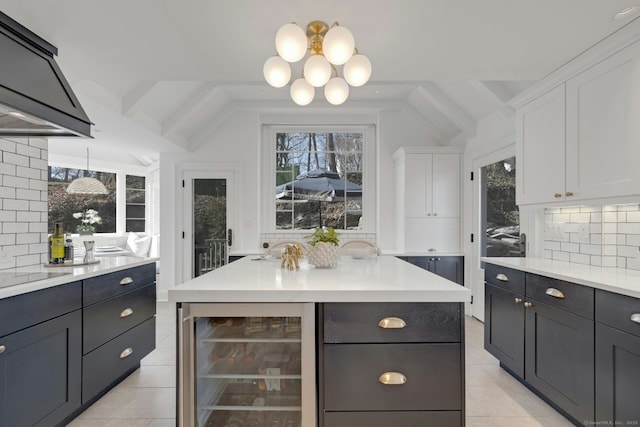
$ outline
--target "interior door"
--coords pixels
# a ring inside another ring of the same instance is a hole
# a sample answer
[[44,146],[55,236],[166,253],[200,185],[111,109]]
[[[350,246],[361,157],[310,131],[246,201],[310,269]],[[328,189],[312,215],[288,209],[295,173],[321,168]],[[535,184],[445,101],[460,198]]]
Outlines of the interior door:
[[183,176],[184,190],[184,239],[184,262],[183,275],[186,280],[199,276],[222,266],[228,262],[229,251],[233,248],[234,240],[232,221],[233,217],[232,208],[234,174],[230,171],[185,171]]

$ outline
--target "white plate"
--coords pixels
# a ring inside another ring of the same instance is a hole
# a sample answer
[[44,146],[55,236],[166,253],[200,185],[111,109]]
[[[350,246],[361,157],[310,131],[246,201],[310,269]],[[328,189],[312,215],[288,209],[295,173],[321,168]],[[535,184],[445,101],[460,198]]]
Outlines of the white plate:
[[114,246],[101,246],[96,248],[97,251],[111,252],[123,250],[121,248]]

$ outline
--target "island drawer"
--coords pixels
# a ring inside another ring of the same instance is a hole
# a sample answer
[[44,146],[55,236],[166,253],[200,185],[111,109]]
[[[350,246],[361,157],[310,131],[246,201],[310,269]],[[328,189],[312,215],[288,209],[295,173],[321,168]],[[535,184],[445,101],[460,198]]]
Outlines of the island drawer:
[[508,291],[523,295],[525,294],[525,272],[501,266],[486,263],[484,268],[485,272],[485,282]]
[[324,343],[378,343],[401,342],[461,342],[461,312],[462,308],[460,303],[325,303],[323,311],[324,317]]
[[83,306],[87,306],[116,296],[155,282],[156,274],[155,263],[143,265],[87,279],[83,281]]
[[122,376],[138,366],[141,359],[155,348],[155,318],[151,318],[122,335],[112,340],[83,357],[82,370],[82,404],[86,403],[112,384],[120,380]]
[[397,426],[408,427],[423,427],[427,426],[450,427],[458,427],[462,425],[462,417],[460,411],[412,411],[410,412],[328,412],[324,414],[324,425],[334,427],[352,427],[356,426],[379,427]]
[[595,292],[595,321],[603,323],[623,331],[640,337],[640,299],[597,289]]
[[82,295],[81,282],[73,282],[36,291],[0,299],[0,337],[26,328],[73,311],[81,308]]
[[[341,344],[324,346],[324,411],[387,411],[462,410],[463,390],[461,374],[461,344]],[[384,373],[397,373],[388,381],[382,377]],[[403,376],[407,382],[400,384],[392,384]]]
[[526,273],[526,296],[550,305],[590,319],[594,319],[594,303],[595,297],[593,288],[551,278],[534,274]]
[[155,315],[156,305],[156,286],[152,284],[87,307],[83,311],[83,355]]

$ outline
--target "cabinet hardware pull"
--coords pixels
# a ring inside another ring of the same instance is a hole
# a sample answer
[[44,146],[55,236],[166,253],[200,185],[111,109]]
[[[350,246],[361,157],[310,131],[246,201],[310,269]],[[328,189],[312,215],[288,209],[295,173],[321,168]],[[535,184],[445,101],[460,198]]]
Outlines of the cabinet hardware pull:
[[401,385],[406,383],[407,379],[405,375],[399,372],[386,372],[381,374],[378,380],[381,383],[385,385]]
[[428,252],[434,252],[437,250],[434,248],[430,248],[429,247]]
[[0,353],[3,353],[6,349],[7,348],[3,345],[0,345]]
[[559,193],[555,193],[554,196],[556,198],[560,198],[563,196]]
[[566,192],[566,196],[568,197],[572,197],[574,194],[571,192]]
[[431,213],[428,213],[425,215],[430,216],[431,216]]
[[501,274],[496,275],[496,279],[501,281],[508,282],[509,280],[509,279],[505,274],[499,273]]
[[640,313],[635,313],[630,316],[630,320],[636,323],[640,323]]
[[122,359],[123,359],[129,356],[133,353],[133,349],[130,347],[128,347],[121,352],[119,357]]
[[134,312],[131,308],[127,308],[120,313],[120,317],[123,318],[127,317],[133,314]]
[[133,283],[133,279],[130,277],[128,276],[121,279],[119,283],[122,285],[125,285]]
[[545,294],[559,299],[563,299],[565,298],[564,294],[560,290],[553,288],[548,288],[547,290],[546,288]]
[[386,317],[379,321],[378,325],[380,328],[387,329],[401,329],[406,327],[407,326],[406,322],[402,319],[397,317]]
[[433,216],[437,216],[438,214],[437,213],[433,213]]
[[523,299],[521,298],[516,297],[515,299],[515,303],[518,304],[523,302]]
[[524,306],[527,308],[529,308],[533,306],[533,303],[528,302],[524,302]]

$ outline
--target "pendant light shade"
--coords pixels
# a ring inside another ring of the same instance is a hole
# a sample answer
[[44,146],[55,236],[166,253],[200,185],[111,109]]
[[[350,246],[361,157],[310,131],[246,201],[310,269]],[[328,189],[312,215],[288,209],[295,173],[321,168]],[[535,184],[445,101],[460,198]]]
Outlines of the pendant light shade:
[[344,27],[340,26],[333,26],[326,34],[323,41],[323,51],[324,55],[329,62],[335,65],[341,65],[346,63],[353,55],[355,47],[355,40],[351,31]]
[[263,67],[263,73],[266,81],[272,86],[276,88],[280,88],[284,86],[289,82],[291,75],[291,68],[288,62],[278,56],[273,56],[268,58]]
[[315,89],[303,78],[299,78],[293,82],[290,92],[291,97],[293,101],[297,104],[302,106],[307,105],[313,101],[315,94]]
[[323,55],[313,55],[306,60],[304,67],[304,78],[312,87],[320,87],[326,84],[329,80],[331,76],[331,65]]
[[343,72],[345,80],[352,86],[357,87],[363,86],[370,79],[372,68],[371,63],[365,55],[357,54],[352,56],[350,60],[344,65]]
[[277,51],[280,57],[288,62],[297,62],[303,58],[307,51],[307,38],[303,29],[294,23],[290,23],[282,26],[276,34],[275,42]]
[[[102,182],[101,182],[95,178],[87,177],[82,177],[74,180],[66,187],[66,192],[70,194],[87,194],[89,195],[108,194],[108,191]],[[87,171],[89,171],[89,149],[87,146]]]
[[339,105],[345,102],[348,97],[349,93],[349,87],[346,81],[339,77],[333,77],[325,86],[324,91],[325,97],[330,104],[335,105]]

